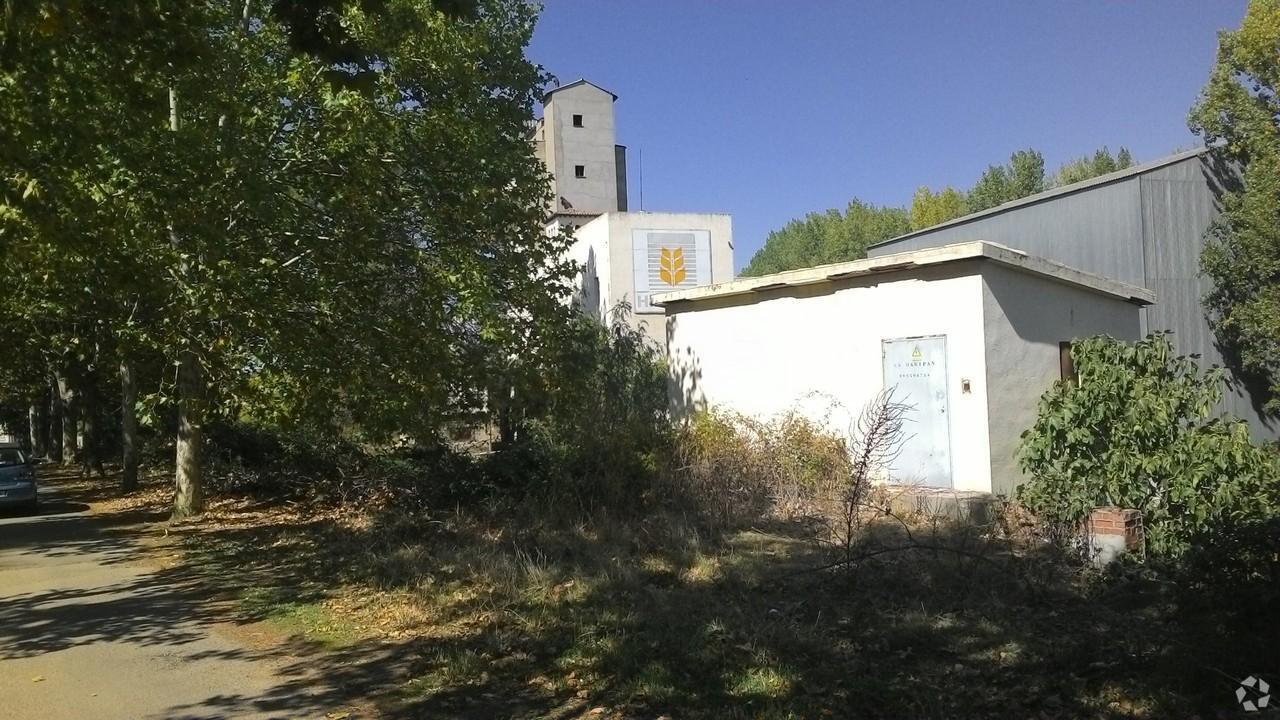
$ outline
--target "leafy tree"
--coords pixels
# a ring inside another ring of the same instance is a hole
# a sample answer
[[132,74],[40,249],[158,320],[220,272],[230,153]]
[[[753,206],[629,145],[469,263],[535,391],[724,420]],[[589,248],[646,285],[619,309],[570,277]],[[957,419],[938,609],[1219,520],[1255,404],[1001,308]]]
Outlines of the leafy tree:
[[1009,169],[1002,165],[990,165],[968,193],[968,203],[974,212],[987,209],[1009,201],[1012,195]]
[[1008,165],[991,165],[967,194],[968,212],[976,212],[1040,192],[1045,189],[1044,160],[1040,153],[1034,149],[1018,150],[1012,154]]
[[1045,187],[1045,176],[1044,159],[1038,151],[1030,149],[1016,151],[1011,155],[1010,166],[1010,182],[1012,199],[1024,197],[1043,191]]
[[1063,164],[1052,178],[1051,186],[1058,187],[1086,180],[1130,167],[1133,163],[1129,151],[1122,147],[1114,157],[1107,148],[1103,147],[1095,152],[1092,156],[1086,156]]
[[564,240],[545,236],[540,225],[548,198],[544,172],[525,139],[525,124],[547,78],[522,55],[532,30],[533,9],[514,0],[446,4],[447,13],[424,1],[224,4],[213,0],[171,6],[143,2],[6,4],[0,71],[0,143],[7,180],[0,208],[6,265],[28,274],[51,307],[39,317],[74,317],[78,290],[52,284],[79,278],[76,258],[91,258],[110,270],[84,288],[122,357],[152,349],[166,359],[178,379],[154,389],[162,402],[177,401],[176,517],[201,511],[200,451],[203,426],[210,414],[232,415],[270,381],[279,416],[334,425],[370,437],[434,434],[442,417],[483,397],[486,365],[522,352],[537,342],[541,319],[557,305],[567,270],[558,261]]
[[[134,128],[112,100],[113,81],[121,72],[73,41],[67,43],[62,11],[50,3],[9,4],[0,27],[0,81],[6,89],[0,99],[0,164],[8,175],[0,200],[0,236],[9,273],[0,300],[0,322],[11,326],[10,336],[23,338],[22,353],[64,392],[55,403],[61,408],[64,398],[95,398],[79,385],[94,372],[92,365],[104,352],[117,297],[103,291],[103,282],[133,280],[149,271],[142,263],[122,262],[124,255],[107,251],[102,240],[114,228],[127,226],[126,216],[100,212],[111,191],[105,180],[120,169],[104,157],[99,130],[113,124],[112,132],[127,136]],[[69,463],[73,460],[80,403],[72,402],[54,416],[52,455]],[[26,394],[43,404],[49,382],[27,385]],[[111,25],[101,10],[86,9],[100,32]]]
[[1252,0],[1240,30],[1220,33],[1218,58],[1197,105],[1191,110],[1191,126],[1219,156],[1243,168],[1242,187],[1225,194],[1222,216],[1211,229],[1200,263],[1215,285],[1204,301],[1219,345],[1236,378],[1244,381],[1261,410],[1274,416],[1280,413],[1280,51],[1280,0]]
[[1175,356],[1168,334],[1154,334],[1132,345],[1102,336],[1079,341],[1071,350],[1078,380],[1059,382],[1042,396],[1036,424],[1024,433],[1019,462],[1032,479],[1019,488],[1020,498],[1043,519],[1073,529],[1085,520],[1093,507],[1111,505],[1142,510],[1149,550],[1175,556],[1186,551],[1197,536],[1223,531],[1235,524],[1272,517],[1279,510],[1280,464],[1274,451],[1251,444],[1247,424],[1233,418],[1210,415],[1220,397],[1222,376],[1218,369],[1202,374],[1193,359]]
[[854,198],[843,213],[833,209],[822,213],[811,213],[804,218],[792,221],[781,229],[771,232],[766,242],[743,271],[744,276],[755,276],[815,265],[864,258],[867,246],[907,232],[909,228],[906,212],[898,208],[876,206]]
[[936,193],[923,186],[918,189],[913,197],[910,213],[910,230],[917,230],[933,226],[964,215],[968,212],[967,200],[964,193],[949,186]]

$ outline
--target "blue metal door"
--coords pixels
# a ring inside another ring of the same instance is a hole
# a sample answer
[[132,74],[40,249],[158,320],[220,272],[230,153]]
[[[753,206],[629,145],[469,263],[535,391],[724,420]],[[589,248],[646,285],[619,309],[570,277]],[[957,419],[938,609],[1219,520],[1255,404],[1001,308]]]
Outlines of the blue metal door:
[[904,415],[903,442],[901,450],[888,468],[892,482],[949,488],[953,486],[950,457],[948,391],[945,335],[882,341],[884,387],[894,389],[893,400],[911,407]]

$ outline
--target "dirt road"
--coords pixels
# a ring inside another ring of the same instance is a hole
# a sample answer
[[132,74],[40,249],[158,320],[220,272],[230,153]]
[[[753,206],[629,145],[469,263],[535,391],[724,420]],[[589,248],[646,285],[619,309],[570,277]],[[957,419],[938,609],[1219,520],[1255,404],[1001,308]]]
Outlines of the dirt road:
[[238,628],[210,590],[217,584],[179,563],[164,565],[144,556],[135,519],[93,515],[73,495],[47,486],[40,516],[28,517],[6,512],[0,516],[0,708],[0,715],[11,720],[256,718],[358,717],[337,705],[329,690],[314,682],[307,662],[275,648],[252,648],[245,628]]

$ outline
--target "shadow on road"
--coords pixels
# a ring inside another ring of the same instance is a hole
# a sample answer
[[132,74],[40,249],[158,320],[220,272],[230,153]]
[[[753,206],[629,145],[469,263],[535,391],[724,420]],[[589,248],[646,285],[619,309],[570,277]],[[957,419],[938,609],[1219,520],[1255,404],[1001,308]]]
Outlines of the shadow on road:
[[90,506],[82,502],[77,502],[61,496],[57,496],[53,498],[42,498],[38,509],[34,511],[25,508],[13,507],[0,508],[0,520],[12,518],[35,518],[84,512],[89,510]]
[[[69,474],[46,473],[40,514],[30,516],[19,513],[0,514],[0,662],[37,657],[90,645],[114,643],[152,649],[150,655],[174,659],[180,664],[223,660],[265,662],[268,674],[280,677],[277,687],[266,695],[254,692],[217,694],[170,708],[162,715],[167,718],[219,718],[268,713],[294,717],[323,716],[345,702],[352,682],[365,679],[343,675],[328,655],[322,667],[312,658],[320,658],[321,647],[296,641],[261,649],[235,639],[234,626],[250,624],[256,619],[233,612],[232,595],[242,584],[206,574],[208,568],[164,562],[166,528],[155,522],[164,516],[153,512],[88,513],[90,505],[115,493],[112,479],[81,481]],[[204,641],[217,631],[223,639],[214,646],[237,649],[212,651]]]

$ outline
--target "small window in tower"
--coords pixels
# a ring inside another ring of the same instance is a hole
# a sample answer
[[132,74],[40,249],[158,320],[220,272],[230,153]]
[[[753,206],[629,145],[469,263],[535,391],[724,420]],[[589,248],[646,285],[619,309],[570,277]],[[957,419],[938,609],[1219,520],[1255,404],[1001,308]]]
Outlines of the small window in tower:
[[572,123],[574,127],[583,127],[583,115],[579,114],[574,114],[572,117]]
[[586,177],[584,165],[574,165],[575,178],[584,178]]

